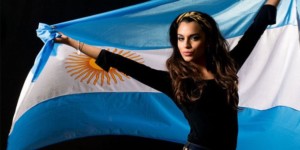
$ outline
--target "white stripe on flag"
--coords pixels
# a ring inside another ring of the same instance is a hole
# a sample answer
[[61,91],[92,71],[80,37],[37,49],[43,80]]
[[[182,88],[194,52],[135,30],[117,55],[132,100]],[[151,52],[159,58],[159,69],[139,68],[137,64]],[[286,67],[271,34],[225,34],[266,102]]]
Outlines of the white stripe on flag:
[[[26,111],[37,104],[50,99],[53,98],[66,95],[84,93],[111,92],[159,92],[147,86],[124,74],[115,69],[112,69],[107,73],[95,64],[95,60],[83,54],[78,55],[75,49],[65,45],[60,45],[56,50],[56,57],[51,56],[48,61],[43,71],[35,82],[31,82],[32,78],[32,73],[29,74],[25,82],[24,87],[20,96],[16,112],[14,118],[14,122]],[[102,49],[107,49],[113,52],[123,55],[128,58],[152,67],[159,70],[166,70],[165,61],[169,56],[171,51],[170,49],[150,50],[127,50],[108,47],[98,47]]]
[[254,50],[241,69],[239,73],[240,81],[239,88],[240,100],[240,106],[262,110],[271,108],[275,106],[287,106],[300,111],[300,69],[298,69],[300,65],[300,59],[299,36],[298,27],[291,25],[281,27],[267,30],[260,40],[257,44]]

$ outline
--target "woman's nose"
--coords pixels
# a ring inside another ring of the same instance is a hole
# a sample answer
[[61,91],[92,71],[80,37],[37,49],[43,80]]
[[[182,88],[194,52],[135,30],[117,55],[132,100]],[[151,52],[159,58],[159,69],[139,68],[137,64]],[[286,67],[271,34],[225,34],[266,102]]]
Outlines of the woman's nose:
[[186,40],[185,43],[185,48],[191,48],[191,44],[189,40]]

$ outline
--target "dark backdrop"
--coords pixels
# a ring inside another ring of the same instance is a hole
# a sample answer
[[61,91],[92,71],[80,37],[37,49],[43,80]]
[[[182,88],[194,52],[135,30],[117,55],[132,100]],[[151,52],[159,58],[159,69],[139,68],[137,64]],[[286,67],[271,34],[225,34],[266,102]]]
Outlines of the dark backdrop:
[[[6,149],[7,143],[7,139],[11,124],[12,119],[20,92],[26,77],[34,62],[36,56],[43,45],[42,41],[36,36],[36,31],[39,21],[50,25],[91,15],[143,2],[147,0],[83,0],[79,1],[75,0],[7,0],[1,0],[1,19],[0,23],[1,27],[1,106],[1,120],[0,124],[1,130],[1,149]],[[65,142],[50,146],[44,149],[117,149],[121,147],[125,149],[142,149],[146,148],[151,149],[181,149],[182,145],[174,143],[137,137],[121,136],[101,136],[97,137],[89,137]],[[25,138],[31,135],[24,135]]]

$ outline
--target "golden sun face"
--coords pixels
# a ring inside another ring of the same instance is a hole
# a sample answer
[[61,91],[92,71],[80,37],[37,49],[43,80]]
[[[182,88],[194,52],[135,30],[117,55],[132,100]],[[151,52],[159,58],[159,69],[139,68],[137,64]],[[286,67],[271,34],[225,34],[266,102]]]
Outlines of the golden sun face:
[[[130,77],[123,73],[112,67],[110,68],[108,72],[107,72],[100,67],[95,63],[96,60],[88,56],[83,54],[79,55],[75,52],[66,57],[65,66],[66,69],[68,74],[76,80],[79,80],[80,82],[84,82],[87,84],[91,84],[95,85],[99,82],[102,87],[104,83],[110,85],[112,80],[116,85],[118,82],[118,78],[120,81],[124,81],[123,77],[125,77],[129,79]],[[112,52],[135,61],[139,63],[144,63],[142,57],[134,52],[115,49]],[[109,49],[106,50],[110,51]]]

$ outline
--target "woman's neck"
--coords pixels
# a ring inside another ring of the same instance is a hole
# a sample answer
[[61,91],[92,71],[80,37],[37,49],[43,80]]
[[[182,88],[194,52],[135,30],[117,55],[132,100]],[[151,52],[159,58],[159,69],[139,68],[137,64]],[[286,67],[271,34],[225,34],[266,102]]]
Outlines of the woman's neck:
[[202,66],[200,66],[200,71],[202,76],[204,80],[210,80],[215,78],[212,72],[208,70],[207,69],[206,67]]
[[198,64],[200,72],[204,80],[210,80],[215,78],[212,72],[207,69],[206,65],[206,61],[205,57],[203,57],[201,58],[196,61],[193,61]]

